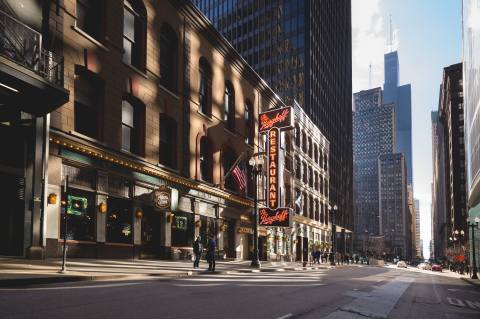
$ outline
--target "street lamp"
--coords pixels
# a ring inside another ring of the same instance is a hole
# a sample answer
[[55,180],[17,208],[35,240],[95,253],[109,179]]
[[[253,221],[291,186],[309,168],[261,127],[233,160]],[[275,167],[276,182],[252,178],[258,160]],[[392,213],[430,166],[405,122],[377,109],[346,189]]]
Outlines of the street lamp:
[[330,210],[331,214],[332,232],[332,246],[333,260],[331,263],[331,265],[335,265],[336,263],[336,231],[335,216],[338,209],[338,205],[334,205],[332,209]]
[[249,165],[253,167],[252,171],[253,175],[254,183],[254,213],[253,211],[254,219],[254,225],[253,248],[253,254],[251,263],[250,267],[255,268],[260,268],[261,266],[259,259],[258,238],[258,198],[257,200],[258,192],[258,176],[262,171],[263,160],[262,156],[258,156],[258,158],[251,157],[249,160]]
[[475,228],[479,229],[478,228],[478,226],[480,219],[480,217],[475,217],[474,222],[468,221],[468,227],[470,227],[472,231],[472,235],[471,239],[472,243],[472,275],[471,279],[478,279],[477,272],[476,260],[475,241]]

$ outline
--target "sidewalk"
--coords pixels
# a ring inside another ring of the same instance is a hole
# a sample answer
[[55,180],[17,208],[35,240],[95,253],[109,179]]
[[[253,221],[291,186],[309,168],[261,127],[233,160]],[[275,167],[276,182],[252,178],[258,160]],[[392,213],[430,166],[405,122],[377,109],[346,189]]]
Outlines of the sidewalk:
[[[156,277],[174,278],[211,273],[206,271],[208,267],[207,262],[201,261],[200,268],[192,269],[192,262],[182,261],[148,260],[115,260],[93,259],[67,259],[67,273],[60,273],[62,259],[33,260],[6,258],[0,258],[0,287],[6,287],[75,281],[115,280],[142,279]],[[279,262],[262,262],[261,270],[250,268],[250,261],[216,261],[216,273],[222,274],[234,272],[264,272],[301,270],[326,269],[332,267],[325,263],[313,266],[302,267],[301,263]]]

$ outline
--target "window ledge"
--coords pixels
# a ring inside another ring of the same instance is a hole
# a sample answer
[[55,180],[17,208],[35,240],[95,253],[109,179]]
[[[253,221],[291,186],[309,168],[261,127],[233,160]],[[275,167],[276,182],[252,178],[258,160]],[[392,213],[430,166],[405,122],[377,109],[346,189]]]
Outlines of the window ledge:
[[120,152],[124,154],[134,158],[138,160],[146,161],[146,158],[140,155],[136,154],[124,149],[121,149]]
[[110,52],[111,51],[100,42],[81,29],[76,26],[77,25],[72,25],[71,28],[76,32],[94,44],[102,49],[106,52]]
[[211,117],[197,109],[197,113],[202,117],[206,119],[207,121],[211,122],[214,120]]
[[181,175],[180,174],[180,170],[171,168],[172,167],[169,167],[160,163],[157,164],[158,167],[166,170],[167,171]]
[[163,86],[162,84],[158,83],[158,87],[159,87],[173,97],[178,100],[180,99],[179,95],[178,95],[174,93],[170,90]]
[[70,130],[72,131],[69,131],[69,134],[73,136],[78,137],[82,139],[86,140],[93,143],[99,144],[103,146],[107,147],[107,144],[99,140],[85,135],[75,131]]
[[144,72],[132,65],[124,62],[122,61],[123,64],[140,75],[145,78],[148,79],[148,75]]

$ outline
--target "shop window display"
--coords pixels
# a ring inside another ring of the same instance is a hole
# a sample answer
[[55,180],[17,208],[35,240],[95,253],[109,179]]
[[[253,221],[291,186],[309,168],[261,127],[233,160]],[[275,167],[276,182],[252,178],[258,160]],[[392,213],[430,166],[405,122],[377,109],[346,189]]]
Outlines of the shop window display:
[[172,240],[172,246],[181,247],[190,247],[193,245],[194,229],[194,219],[192,214],[188,213],[179,212],[175,212],[172,222],[171,228]]
[[[69,189],[66,195],[66,208],[65,210],[67,214],[67,240],[90,241],[95,241],[95,198],[93,193],[74,189]],[[61,238],[64,238],[64,227],[61,227]]]
[[116,243],[122,243],[131,244],[133,241],[133,218],[131,202],[127,200],[114,198],[109,198],[107,202],[108,211],[106,221],[106,238],[107,242]]

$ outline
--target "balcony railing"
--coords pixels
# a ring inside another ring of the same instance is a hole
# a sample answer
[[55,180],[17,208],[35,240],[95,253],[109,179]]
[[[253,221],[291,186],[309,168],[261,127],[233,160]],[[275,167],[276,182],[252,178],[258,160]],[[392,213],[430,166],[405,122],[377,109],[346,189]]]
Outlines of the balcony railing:
[[42,37],[40,33],[32,29],[20,21],[0,10],[0,55],[5,57],[33,71],[38,74],[49,82],[63,87],[63,79],[64,69],[63,57],[60,57],[49,51],[42,48]]

